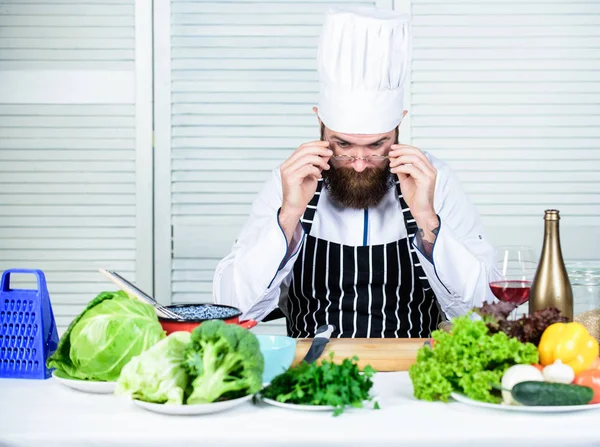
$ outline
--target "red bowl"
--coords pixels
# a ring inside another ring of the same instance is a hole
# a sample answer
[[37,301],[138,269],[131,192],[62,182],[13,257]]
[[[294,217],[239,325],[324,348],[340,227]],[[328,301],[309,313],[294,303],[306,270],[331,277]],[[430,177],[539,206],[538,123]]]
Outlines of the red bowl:
[[[216,304],[183,304],[179,305],[164,306],[167,308],[175,310],[188,307],[199,307],[201,306],[226,308],[234,311],[230,317],[220,319],[228,324],[236,324],[248,329],[249,329],[257,325],[257,321],[253,320],[246,320],[240,321],[241,311],[235,307]],[[181,331],[191,332],[202,323],[211,319],[175,319],[158,317],[160,323],[167,335],[174,332]]]

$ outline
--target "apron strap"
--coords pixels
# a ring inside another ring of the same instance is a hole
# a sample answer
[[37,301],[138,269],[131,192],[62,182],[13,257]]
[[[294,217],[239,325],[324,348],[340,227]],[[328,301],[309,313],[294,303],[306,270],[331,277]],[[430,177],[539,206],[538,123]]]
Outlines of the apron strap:
[[433,290],[426,276],[426,274],[421,264],[415,249],[412,247],[411,243],[418,229],[416,222],[404,198],[400,188],[400,182],[396,179],[396,190],[401,207],[409,240],[409,248],[414,267],[414,270],[422,285],[425,296],[434,300],[439,312],[439,317],[436,326],[442,321],[446,319],[445,315],[441,308]]
[[411,238],[415,235],[418,229],[416,222],[408,206],[403,197],[400,187],[400,183],[397,179],[395,183],[397,195],[400,203],[404,219],[408,237]]
[[315,215],[317,206],[320,196],[323,185],[323,180],[322,178],[318,180],[317,188],[315,193],[308,205],[300,221],[306,234],[309,235],[311,230]]

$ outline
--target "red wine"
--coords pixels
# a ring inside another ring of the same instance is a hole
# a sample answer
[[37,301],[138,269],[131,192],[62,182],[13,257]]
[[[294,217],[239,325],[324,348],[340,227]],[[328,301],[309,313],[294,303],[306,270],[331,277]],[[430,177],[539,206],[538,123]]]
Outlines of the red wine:
[[490,287],[494,295],[501,301],[513,303],[520,305],[528,301],[530,295],[531,281],[515,280],[505,280],[501,281],[497,281],[490,283]]

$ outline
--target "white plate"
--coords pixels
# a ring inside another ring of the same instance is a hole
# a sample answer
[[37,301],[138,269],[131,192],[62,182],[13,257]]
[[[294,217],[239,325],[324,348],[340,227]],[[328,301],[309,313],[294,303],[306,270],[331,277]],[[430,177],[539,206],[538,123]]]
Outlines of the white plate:
[[452,392],[451,395],[456,401],[467,405],[503,411],[538,413],[546,413],[569,412],[583,411],[596,409],[600,409],[600,404],[573,405],[569,406],[521,406],[517,405],[495,404],[477,401],[455,392]]
[[297,404],[280,402],[269,398],[262,397],[262,400],[267,404],[287,409],[305,411],[334,411],[336,407],[332,406],[318,405],[313,405]]
[[116,382],[91,381],[71,378],[62,373],[58,373],[54,370],[53,374],[53,378],[62,384],[73,389],[84,392],[96,394],[113,394],[116,387]]
[[224,401],[206,404],[178,405],[151,403],[139,400],[133,400],[134,404],[146,410],[161,414],[172,415],[197,415],[214,413],[224,411],[240,405],[252,399],[253,395],[252,394],[240,398]]
[[[270,405],[276,406],[282,408],[293,410],[306,411],[334,411],[337,407],[326,405],[315,405],[297,404],[280,402],[275,400],[264,397],[261,397],[261,400]],[[363,401],[363,408],[369,408],[373,405],[376,400],[372,401]],[[344,408],[344,411],[358,409],[350,406]]]

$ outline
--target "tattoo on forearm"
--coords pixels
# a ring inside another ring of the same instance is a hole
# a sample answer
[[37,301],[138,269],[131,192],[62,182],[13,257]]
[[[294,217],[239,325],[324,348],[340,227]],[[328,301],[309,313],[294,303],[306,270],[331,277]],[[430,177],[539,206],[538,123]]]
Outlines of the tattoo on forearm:
[[[431,260],[434,244],[433,242],[430,242],[424,239],[424,232],[422,229],[418,229],[421,239],[425,256]],[[439,232],[439,226],[435,228],[430,232],[433,233],[437,238],[437,236]]]
[[434,244],[430,242],[423,239],[422,238],[422,242],[425,256],[431,260],[433,249]]

